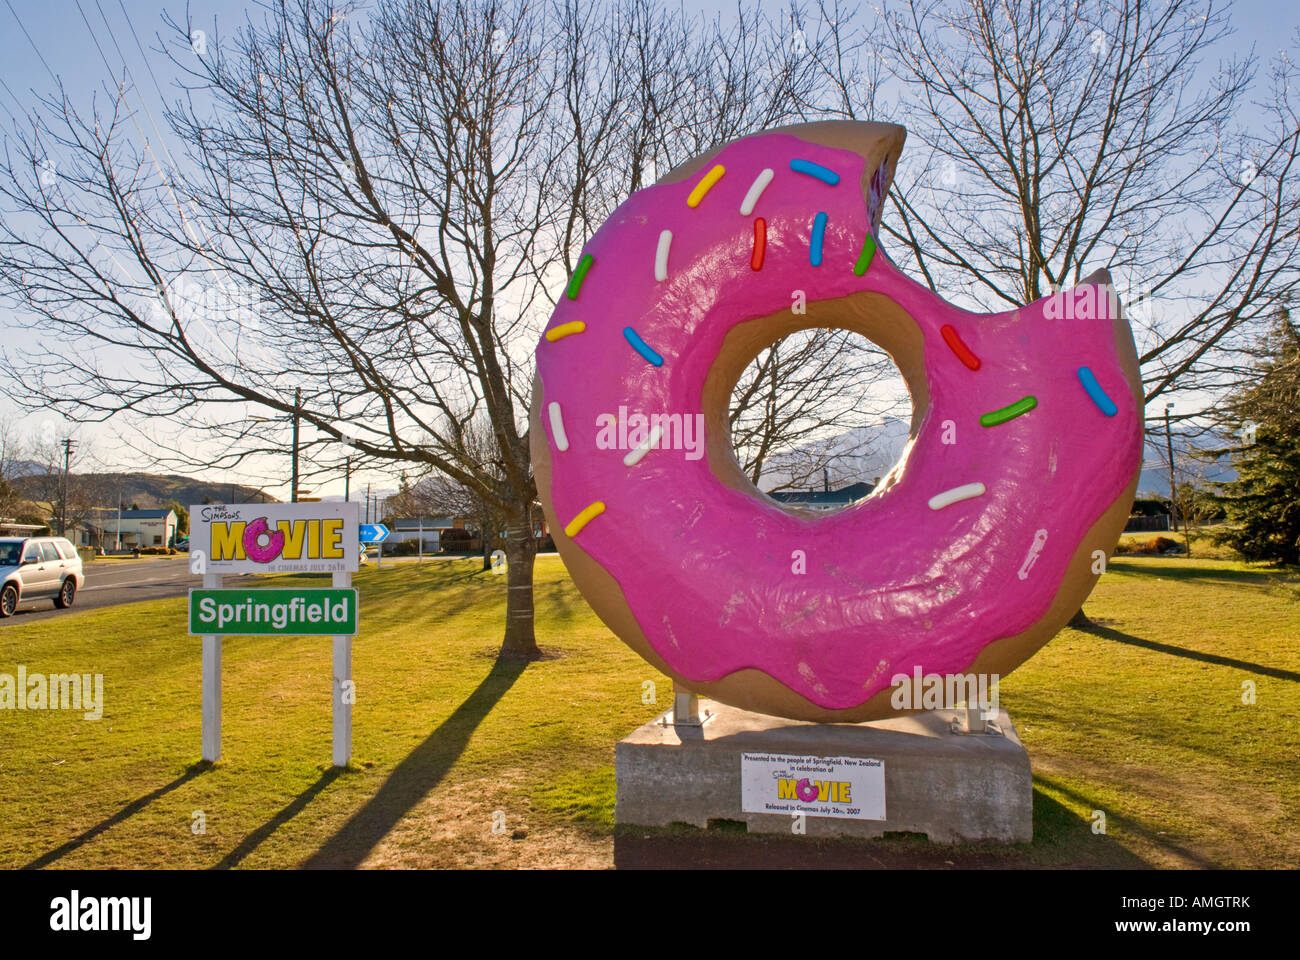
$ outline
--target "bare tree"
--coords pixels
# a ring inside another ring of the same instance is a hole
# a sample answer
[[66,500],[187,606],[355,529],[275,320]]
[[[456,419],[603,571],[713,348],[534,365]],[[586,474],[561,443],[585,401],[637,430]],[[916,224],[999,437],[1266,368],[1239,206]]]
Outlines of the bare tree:
[[[1300,208],[1296,163],[1300,148],[1295,65],[1284,56],[1272,66],[1267,93],[1258,89],[1254,59],[1223,60],[1217,48],[1232,32],[1226,5],[1208,0],[973,0],[968,5],[918,0],[889,10],[882,29],[853,23],[853,14],[820,5],[818,21],[836,37],[821,67],[829,91],[809,107],[809,114],[872,118],[876,78],[862,62],[871,42],[884,50],[889,75],[899,87],[913,158],[895,182],[885,233],[902,244],[900,254],[934,290],[958,292],[985,309],[1011,309],[1076,283],[1100,266],[1112,271],[1135,329],[1148,402],[1173,389],[1219,389],[1250,375],[1244,349],[1252,334],[1294,290],[1300,274],[1300,234],[1293,228]],[[1260,92],[1263,124],[1238,118]]]
[[18,480],[29,468],[29,445],[10,421],[0,422],[0,518],[13,518],[19,507],[26,499]]
[[794,333],[762,351],[743,373],[733,392],[729,427],[742,469],[756,486],[765,475],[780,478],[765,486],[771,491],[817,484],[834,469],[840,480],[838,465],[870,452],[869,429],[887,416],[906,415],[906,394],[900,396],[892,380],[897,374],[891,360],[883,351],[849,331],[815,328]]
[[105,475],[92,473],[77,473],[73,467],[95,464],[94,450],[83,442],[77,442],[65,464],[63,440],[37,437],[31,438],[19,448],[26,452],[26,467],[15,480],[15,492],[19,499],[26,498],[48,506],[48,524],[55,533],[72,537],[79,526],[95,517],[97,511],[105,506],[111,494],[110,481]]
[[[0,231],[0,287],[58,347],[10,351],[4,366],[29,384],[26,398],[83,422],[127,414],[202,430],[228,446],[191,456],[206,467],[231,467],[253,450],[273,450],[291,415],[300,418],[318,469],[338,469],[347,456],[413,464],[455,481],[500,514],[508,531],[509,593],[502,656],[536,657],[531,590],[536,500],[526,436],[534,343],[586,237],[632,189],[715,141],[791,119],[812,88],[811,64],[763,17],[741,10],[735,22],[704,24],[649,0],[623,0],[599,15],[576,1],[541,6],[522,0],[391,0],[368,9],[332,0],[279,0],[231,36],[211,35],[201,57],[190,47],[191,23],[173,20],[172,58],[187,80],[186,95],[169,109],[165,123],[183,147],[174,156],[142,135],[125,81],[92,116],[81,116],[67,96],[51,97],[7,145],[0,185],[6,215]],[[471,423],[489,423],[495,454],[485,461],[469,437]],[[58,155],[55,182],[37,174],[47,155]]]
[[[410,483],[404,474],[398,493],[388,499],[386,506],[391,512],[405,516],[445,516],[454,520],[469,521],[480,534],[484,571],[491,568],[490,555],[498,545],[504,546],[509,538],[500,536],[508,521],[496,504],[497,500],[484,497],[475,489],[436,471],[432,471]],[[466,433],[466,446],[485,471],[494,474],[497,485],[506,483],[504,471],[500,468],[494,440],[489,425],[480,420],[469,423]],[[540,518],[540,504],[531,518],[534,523]]]

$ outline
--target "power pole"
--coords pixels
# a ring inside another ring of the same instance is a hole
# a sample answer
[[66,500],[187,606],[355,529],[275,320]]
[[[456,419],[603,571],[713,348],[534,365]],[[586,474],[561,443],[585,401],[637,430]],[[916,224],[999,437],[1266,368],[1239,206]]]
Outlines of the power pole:
[[1167,448],[1169,461],[1169,477],[1171,497],[1170,511],[1172,528],[1176,532],[1178,528],[1176,509],[1177,499],[1175,480],[1174,460],[1172,446],[1170,422],[1170,414],[1175,404],[1167,402],[1164,415],[1166,427]]
[[66,537],[66,511],[68,491],[68,478],[70,459],[70,454],[75,442],[70,438],[65,438],[64,445],[65,460],[63,469],[62,488],[60,507],[60,536]]
[[291,502],[297,502],[298,498],[299,476],[299,410],[301,406],[301,388],[295,388],[295,404],[292,419],[292,451]]
[[345,502],[349,501],[350,497],[350,478],[352,457],[345,458]]

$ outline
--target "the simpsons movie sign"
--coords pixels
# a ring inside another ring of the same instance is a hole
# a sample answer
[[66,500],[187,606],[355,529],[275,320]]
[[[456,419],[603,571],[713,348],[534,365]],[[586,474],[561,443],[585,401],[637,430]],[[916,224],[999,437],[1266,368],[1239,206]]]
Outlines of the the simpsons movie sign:
[[191,506],[191,571],[197,573],[356,572],[359,561],[359,506],[351,502],[329,503],[314,502],[278,504],[208,504]]

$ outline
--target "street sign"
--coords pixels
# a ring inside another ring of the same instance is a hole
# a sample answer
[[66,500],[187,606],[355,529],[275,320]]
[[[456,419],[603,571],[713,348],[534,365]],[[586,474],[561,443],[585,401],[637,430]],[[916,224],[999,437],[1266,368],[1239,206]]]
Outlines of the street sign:
[[359,569],[359,504],[348,502],[330,503],[241,504],[208,504],[191,506],[191,572],[204,574],[306,572],[350,573]]
[[364,524],[360,525],[359,532],[360,542],[367,543],[381,543],[387,539],[390,533],[389,529],[382,523],[380,524]]
[[308,635],[353,636],[357,633],[358,613],[358,590],[351,588],[293,588],[190,589],[190,634],[195,635],[222,636],[235,635]]

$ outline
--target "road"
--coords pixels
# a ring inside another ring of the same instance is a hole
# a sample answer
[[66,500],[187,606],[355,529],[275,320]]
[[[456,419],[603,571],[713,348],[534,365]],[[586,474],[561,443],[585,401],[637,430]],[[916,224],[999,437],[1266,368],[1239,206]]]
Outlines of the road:
[[[16,623],[28,623],[80,610],[161,598],[184,596],[191,587],[201,586],[202,576],[190,574],[188,555],[176,557],[93,561],[85,566],[87,582],[78,592],[72,611],[57,610],[49,598],[21,601],[14,617],[0,619],[0,627]],[[239,576],[227,575],[222,585],[228,587],[265,582],[265,578],[255,575]],[[382,569],[419,562],[415,557],[384,557]],[[461,560],[461,556],[430,555],[424,558],[425,562]],[[367,565],[376,565],[373,556]]]
[[[50,599],[22,600],[13,618],[0,619],[0,626],[18,623],[27,623],[69,613],[76,610],[108,606],[117,604],[185,595],[190,587],[201,586],[202,578],[189,572],[189,556],[120,561],[110,560],[93,561],[86,565],[86,584],[78,591],[72,611],[57,610]],[[229,587],[245,582],[255,582],[260,578],[228,576],[223,583]]]

